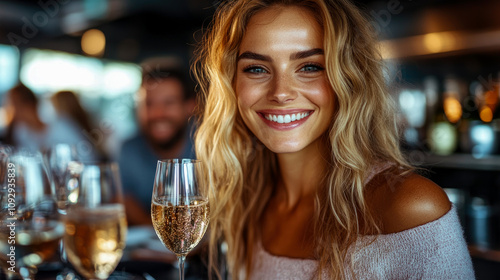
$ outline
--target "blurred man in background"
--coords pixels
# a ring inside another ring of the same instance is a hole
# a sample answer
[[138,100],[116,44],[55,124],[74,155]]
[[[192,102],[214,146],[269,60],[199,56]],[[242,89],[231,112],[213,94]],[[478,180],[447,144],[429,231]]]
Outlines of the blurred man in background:
[[124,143],[120,151],[119,162],[124,190],[126,199],[125,203],[129,225],[146,224],[151,224],[150,208],[154,177],[158,159],[175,158],[195,158],[192,138],[193,132],[189,119],[193,112],[195,103],[189,81],[184,71],[179,67],[151,65],[144,65],[143,70],[143,78],[141,87],[139,91],[136,111],[139,127],[139,133]]

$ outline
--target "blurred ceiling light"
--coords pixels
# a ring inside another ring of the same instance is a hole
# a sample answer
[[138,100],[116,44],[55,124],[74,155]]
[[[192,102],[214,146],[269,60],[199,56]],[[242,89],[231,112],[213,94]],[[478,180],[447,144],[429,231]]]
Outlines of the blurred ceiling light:
[[424,44],[426,48],[430,51],[435,53],[440,52],[443,48],[443,43],[440,38],[436,33],[432,33],[430,34],[426,34],[423,39],[424,39]]
[[93,56],[102,56],[104,53],[106,41],[104,33],[102,31],[95,29],[90,29],[83,34],[81,41],[82,50],[87,54]]
[[434,53],[444,52],[449,51],[454,49],[455,45],[455,36],[450,32],[441,32],[437,33],[433,33],[425,34],[423,38],[423,43],[425,47],[429,52]]
[[459,121],[462,115],[462,107],[459,101],[455,98],[451,97],[448,97],[444,99],[444,111],[447,118],[451,123],[455,123]]
[[500,29],[495,30],[480,30],[472,32],[464,31],[451,31],[431,33],[426,34],[380,41],[380,51],[384,59],[392,59],[406,57],[413,57],[462,50],[467,50],[487,48],[497,48],[500,44]]
[[493,113],[490,107],[486,106],[484,106],[480,111],[480,119],[484,122],[491,122],[493,119]]

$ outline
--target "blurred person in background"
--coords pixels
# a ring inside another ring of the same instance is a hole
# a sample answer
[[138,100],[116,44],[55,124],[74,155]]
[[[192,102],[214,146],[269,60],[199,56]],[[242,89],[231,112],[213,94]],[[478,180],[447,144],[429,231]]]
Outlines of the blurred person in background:
[[138,94],[138,99],[136,111],[139,127],[139,132],[129,140],[125,141],[119,154],[119,163],[125,195],[126,212],[129,225],[146,224],[151,224],[151,217],[150,212],[152,192],[157,160],[168,158],[195,158],[192,137],[192,128],[189,119],[193,112],[195,103],[187,76],[181,68],[173,66],[157,67],[150,67],[144,66],[142,84]]
[[108,159],[107,154],[103,147],[105,142],[100,139],[94,139],[91,134],[94,127],[93,126],[91,119],[88,114],[83,108],[77,95],[71,91],[60,91],[51,96],[51,101],[59,119],[64,119],[78,130],[78,137],[81,139],[77,145],[78,152],[85,159],[98,159],[104,161]]
[[41,120],[38,111],[39,98],[27,87],[21,83],[9,90],[6,96],[6,104],[8,120],[7,131],[5,137],[5,143],[16,147],[29,149],[35,151],[42,151],[49,148],[56,143],[66,143],[76,145],[84,139],[80,135],[79,130],[69,121],[63,118],[57,118],[50,123],[46,123]]

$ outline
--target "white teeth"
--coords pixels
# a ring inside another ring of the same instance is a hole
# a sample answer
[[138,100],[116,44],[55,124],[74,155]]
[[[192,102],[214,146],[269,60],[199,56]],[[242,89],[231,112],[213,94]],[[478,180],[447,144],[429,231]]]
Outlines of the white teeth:
[[288,123],[300,120],[303,118],[307,117],[309,114],[309,112],[305,112],[307,113],[303,113],[280,115],[273,115],[269,114],[265,115],[265,118],[270,121],[276,122],[281,124],[282,123]]

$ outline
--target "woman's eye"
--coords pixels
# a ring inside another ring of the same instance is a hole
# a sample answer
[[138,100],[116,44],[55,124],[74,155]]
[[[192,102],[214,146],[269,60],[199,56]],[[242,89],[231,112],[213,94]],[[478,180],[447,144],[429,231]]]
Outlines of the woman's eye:
[[302,72],[316,72],[324,70],[324,68],[318,65],[310,64],[308,65],[306,65],[299,70]]
[[245,68],[243,71],[247,73],[260,74],[268,73],[268,71],[261,67],[257,66],[252,66]]

